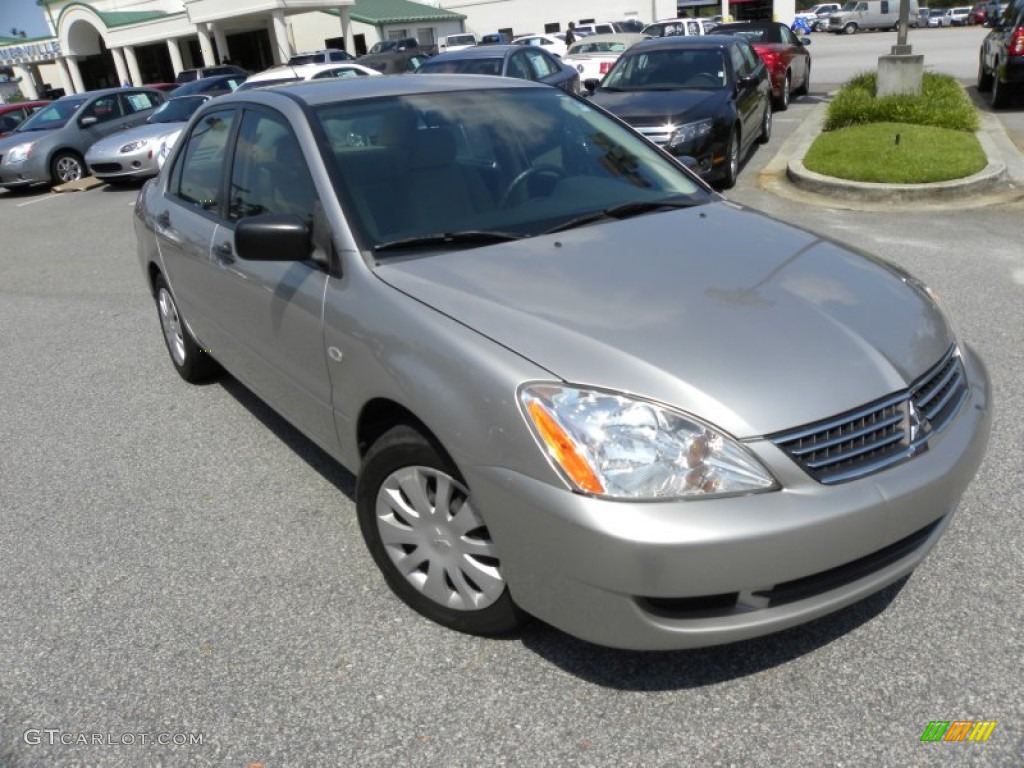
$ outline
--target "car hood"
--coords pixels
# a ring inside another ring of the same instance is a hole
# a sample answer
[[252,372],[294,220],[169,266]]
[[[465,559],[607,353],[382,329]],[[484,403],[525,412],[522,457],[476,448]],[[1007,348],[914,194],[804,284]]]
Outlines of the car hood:
[[820,237],[725,202],[685,210],[642,216],[499,245],[381,263],[376,272],[386,283],[514,351],[565,381],[630,393],[667,403],[706,419],[740,438],[764,435],[830,417],[907,387],[938,360],[954,341],[952,331],[923,286],[888,265]]
[[683,119],[699,119],[715,115],[728,92],[722,89],[714,90],[685,89],[666,91],[614,91],[598,89],[590,100],[632,125],[660,124],[666,121],[674,122]]
[[[170,122],[166,123],[149,123],[113,134],[93,144],[87,154],[105,154],[118,151],[120,147],[132,141],[149,140],[156,140],[168,135],[180,133],[186,122]],[[158,145],[155,149],[159,149]]]
[[34,142],[45,137],[49,136],[59,129],[49,129],[47,130],[16,132],[11,132],[0,139],[0,155],[12,147],[29,142]]

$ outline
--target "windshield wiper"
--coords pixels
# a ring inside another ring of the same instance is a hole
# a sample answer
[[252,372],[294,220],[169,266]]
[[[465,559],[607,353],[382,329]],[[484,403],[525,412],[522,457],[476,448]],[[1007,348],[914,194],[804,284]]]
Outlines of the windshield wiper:
[[680,209],[703,205],[706,201],[647,200],[631,202],[622,204],[571,219],[543,233],[544,234],[553,234],[605,219],[619,220],[663,209]]
[[383,251],[451,244],[483,244],[505,242],[523,239],[526,235],[515,233],[495,231],[466,230],[466,231],[430,234],[387,242],[374,246],[374,251],[379,252]]

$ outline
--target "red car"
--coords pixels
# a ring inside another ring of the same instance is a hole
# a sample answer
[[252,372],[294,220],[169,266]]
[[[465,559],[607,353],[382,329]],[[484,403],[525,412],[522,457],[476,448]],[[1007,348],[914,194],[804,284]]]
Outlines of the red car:
[[0,104],[0,137],[6,136],[24,120],[42,107],[51,102],[45,100]]
[[787,110],[791,94],[804,95],[809,92],[811,68],[811,59],[806,47],[812,41],[807,37],[798,38],[784,23],[765,21],[720,24],[711,30],[711,35],[738,35],[744,37],[768,67],[771,80],[774,110],[779,111]]

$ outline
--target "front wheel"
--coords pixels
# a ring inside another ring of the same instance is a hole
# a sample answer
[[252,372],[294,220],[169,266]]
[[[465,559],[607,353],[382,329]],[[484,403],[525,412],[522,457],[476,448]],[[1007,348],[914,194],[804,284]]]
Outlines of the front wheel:
[[1009,92],[1005,85],[1002,84],[997,74],[993,72],[990,102],[992,109],[1001,109],[1007,107],[1009,100]]
[[791,93],[791,72],[787,70],[783,79],[779,95],[775,100],[775,109],[780,112],[788,109]]
[[856,33],[858,29],[857,23],[850,22],[845,25],[842,30],[844,34],[851,35]]
[[356,500],[360,529],[371,554],[392,591],[412,609],[446,627],[471,634],[494,635],[509,632],[521,622],[521,616],[508,591],[498,551],[464,481],[449,458],[419,431],[400,425],[383,434],[368,451],[357,483]]
[[738,178],[740,147],[740,138],[738,129],[733,129],[730,134],[727,144],[725,170],[724,174],[721,178],[718,185],[720,189],[730,189],[735,186]]
[[766,144],[770,141],[773,123],[773,111],[770,103],[766,103],[761,125],[761,131],[757,141],[762,144]]
[[51,181],[56,185],[78,180],[83,178],[85,165],[83,160],[76,153],[67,151],[56,154],[51,162]]
[[160,275],[155,279],[154,287],[157,310],[166,345],[175,369],[184,380],[193,384],[210,378],[219,372],[219,366],[206,350],[201,349],[191,334],[179,312],[176,302],[164,277]]
[[984,59],[980,57],[979,62],[977,81],[977,89],[979,92],[986,93],[992,89],[993,85],[993,74],[985,69],[984,63]]

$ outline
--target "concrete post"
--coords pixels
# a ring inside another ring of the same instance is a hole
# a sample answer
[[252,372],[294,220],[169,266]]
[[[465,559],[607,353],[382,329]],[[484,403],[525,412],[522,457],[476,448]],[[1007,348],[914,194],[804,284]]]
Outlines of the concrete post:
[[14,66],[15,73],[21,72],[21,86],[25,92],[25,95],[28,100],[39,100],[39,94],[36,85],[33,71],[34,67],[33,65]]
[[77,57],[73,56],[66,56],[67,65],[70,75],[73,88],[73,93],[82,93],[86,91],[77,62]]
[[350,6],[339,6],[339,16],[341,24],[342,36],[344,40],[345,50],[354,56],[355,55],[353,34],[352,33],[350,13]]
[[923,66],[924,55],[920,54],[892,54],[879,56],[876,83],[876,94],[878,98],[895,94],[920,95],[922,90]]
[[130,82],[128,70],[126,66],[122,49],[115,47],[110,50],[113,57],[118,78],[118,84],[123,85]]
[[137,58],[133,46],[124,46],[124,52],[132,83],[137,86],[143,85],[143,79],[139,70]]
[[167,44],[175,76],[184,69],[185,69],[178,42],[178,39],[171,39],[167,40]]
[[211,24],[218,54],[220,59],[219,63],[223,63],[225,60],[230,58],[230,54],[226,37],[222,29],[217,24]]
[[196,24],[204,66],[215,66],[217,63],[214,57],[213,46],[209,32],[208,27],[206,23]]
[[64,58],[57,58],[56,61],[60,75],[62,88],[64,89],[65,95],[68,95],[76,93],[67,62]]
[[288,39],[284,14],[282,10],[274,10],[272,13],[272,50],[275,64],[284,64],[291,56],[293,52]]

